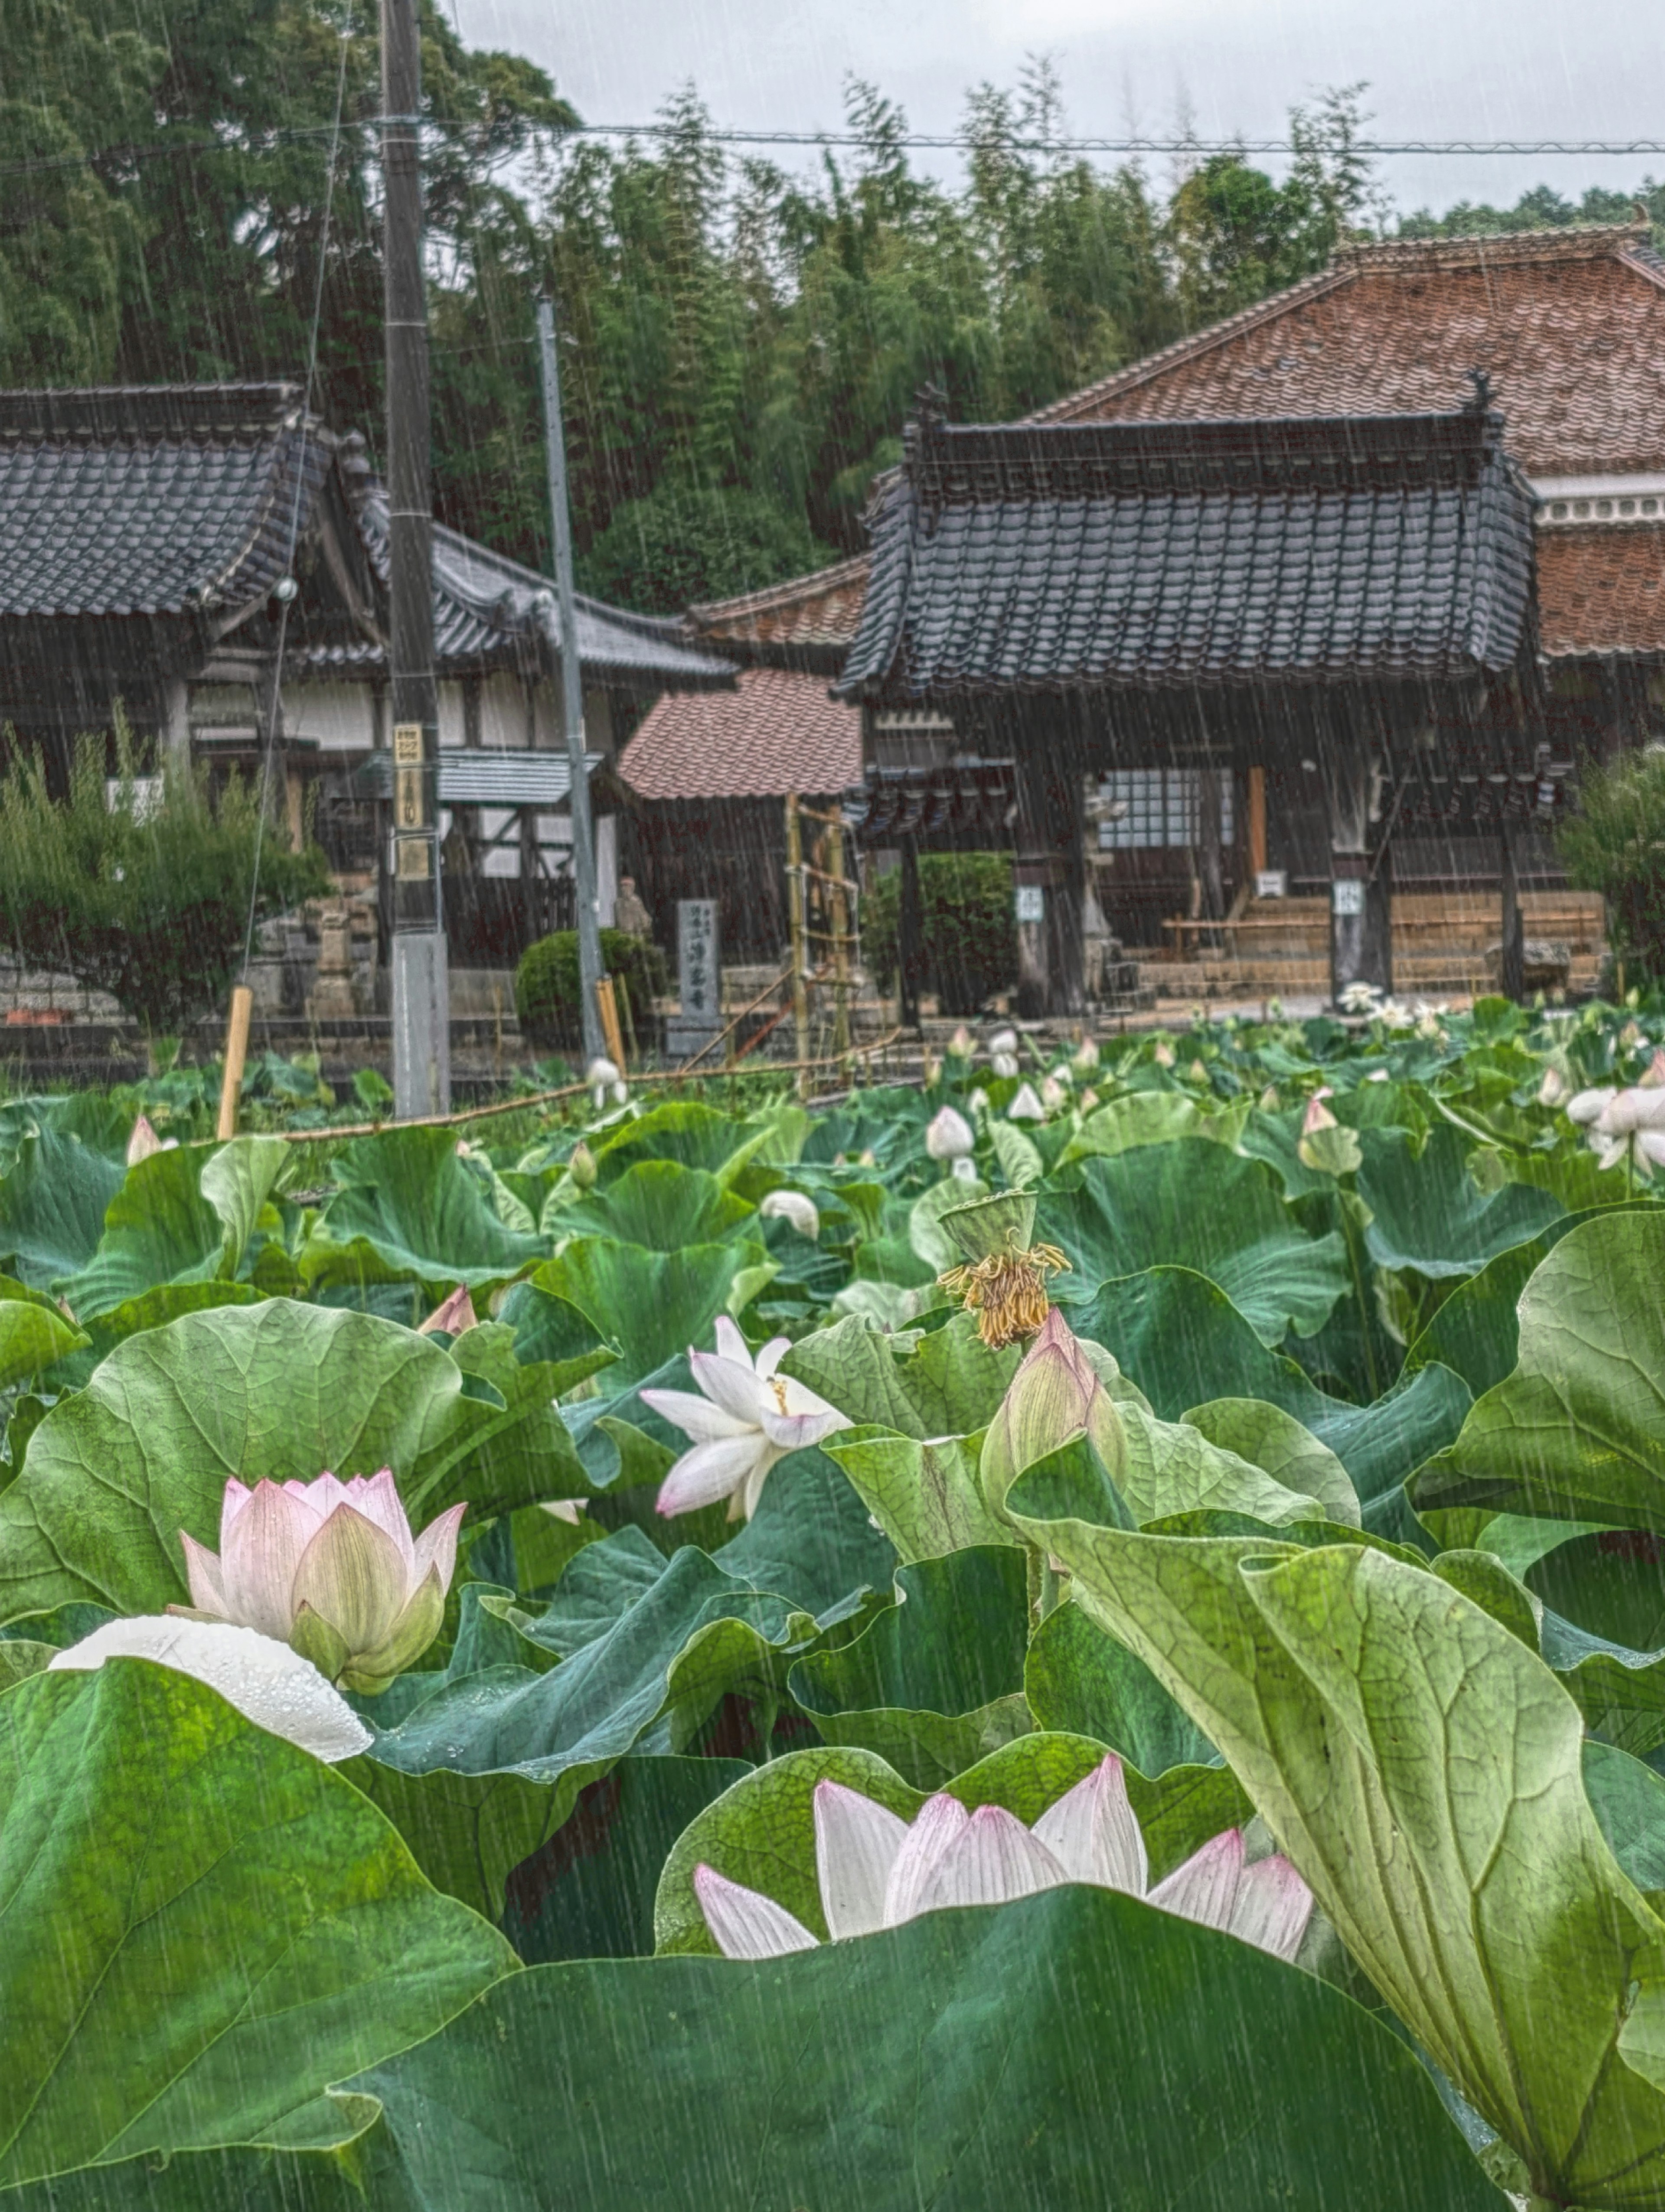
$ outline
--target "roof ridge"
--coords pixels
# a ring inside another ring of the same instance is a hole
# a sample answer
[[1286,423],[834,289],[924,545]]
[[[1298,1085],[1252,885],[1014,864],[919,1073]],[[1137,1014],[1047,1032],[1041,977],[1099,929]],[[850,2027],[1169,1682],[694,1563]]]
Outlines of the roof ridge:
[[821,568],[731,599],[691,604],[687,611],[689,618],[695,621],[732,620],[748,614],[767,612],[799,597],[813,597],[845,581],[853,581],[868,567],[871,555],[864,550]]
[[1650,237],[1652,225],[1648,220],[1621,224],[1573,224],[1522,231],[1430,237],[1406,237],[1355,244],[1335,248],[1331,266],[1361,270],[1434,267],[1451,270],[1613,257]]

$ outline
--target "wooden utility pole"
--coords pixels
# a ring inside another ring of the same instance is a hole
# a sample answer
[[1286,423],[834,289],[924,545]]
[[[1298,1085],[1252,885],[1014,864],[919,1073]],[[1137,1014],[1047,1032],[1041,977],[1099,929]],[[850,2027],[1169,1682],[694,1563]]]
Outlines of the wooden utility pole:
[[[790,981],[794,1018],[796,1056],[801,1066],[810,1058],[807,978],[807,919],[800,802],[796,793],[788,795],[785,803],[786,866],[790,932]],[[797,1087],[801,1096],[807,1097],[810,1088],[807,1073],[800,1073]]]
[[383,125],[386,428],[389,523],[389,680],[393,787],[392,997],[394,1113],[406,1118],[449,1111],[448,985],[437,830],[438,727],[433,655],[429,367],[420,157],[420,42],[416,0],[381,0]]
[[564,728],[570,775],[570,802],[584,1048],[587,1061],[603,1055],[607,1048],[597,991],[603,976],[596,873],[583,726],[582,671],[578,649],[570,507],[553,306],[545,294],[537,301],[537,321],[546,435],[546,463],[558,617]]

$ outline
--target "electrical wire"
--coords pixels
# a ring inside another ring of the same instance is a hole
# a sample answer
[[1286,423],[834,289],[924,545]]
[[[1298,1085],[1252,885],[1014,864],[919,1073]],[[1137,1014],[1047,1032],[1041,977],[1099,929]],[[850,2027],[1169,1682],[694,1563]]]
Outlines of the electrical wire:
[[321,221],[300,434],[283,581],[291,587],[286,596],[280,593],[277,641],[273,657],[267,723],[263,742],[250,898],[241,981],[247,983],[254,939],[264,833],[269,800],[271,763],[281,717],[284,659],[290,611],[295,598],[293,569],[298,539],[306,482],[307,445],[311,426],[334,191],[341,131],[351,16],[342,28],[334,118]]

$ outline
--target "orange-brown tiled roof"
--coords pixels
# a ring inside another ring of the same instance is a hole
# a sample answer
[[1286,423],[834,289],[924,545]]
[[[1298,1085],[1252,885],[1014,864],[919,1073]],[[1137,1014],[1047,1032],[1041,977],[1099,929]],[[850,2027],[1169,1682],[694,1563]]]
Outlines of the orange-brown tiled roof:
[[1539,532],[1537,538],[1540,631],[1543,652],[1550,655],[1657,653],[1665,649],[1665,525],[1618,527],[1558,526]]
[[1445,411],[1461,401],[1469,368],[1488,373],[1507,424],[1507,447],[1531,477],[1665,469],[1665,268],[1645,246],[1645,227],[1627,225],[1456,240],[1406,240],[1343,251],[1329,270],[1045,410],[1034,419],[1058,422],[1100,418],[1186,419]]
[[618,769],[625,782],[643,800],[680,800],[784,796],[795,790],[807,796],[835,794],[862,780],[861,709],[829,699],[825,677],[774,668],[742,669],[735,691],[665,694],[657,700],[621,754]]
[[853,635],[866,587],[869,562],[863,554],[815,573],[731,599],[696,605],[689,610],[689,621],[703,639],[756,647],[844,647]]

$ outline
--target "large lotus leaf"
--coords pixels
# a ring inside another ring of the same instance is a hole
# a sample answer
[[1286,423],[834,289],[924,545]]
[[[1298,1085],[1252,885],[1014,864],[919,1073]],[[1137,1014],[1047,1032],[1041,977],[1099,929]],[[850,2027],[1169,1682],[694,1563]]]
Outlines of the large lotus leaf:
[[589,1318],[603,1335],[621,1348],[616,1382],[640,1380],[680,1352],[711,1348],[715,1318],[729,1309],[741,1272],[768,1265],[762,1246],[741,1238],[662,1253],[602,1237],[576,1238],[531,1278],[538,1289],[566,1300]]
[[1148,1091],[1130,1093],[1091,1111],[1062,1151],[1059,1167],[1094,1156],[1112,1157],[1144,1146],[1198,1138],[1235,1147],[1252,1110],[1247,1100],[1222,1110],[1212,1110],[1180,1092]]
[[294,2152],[244,2147],[144,2156],[82,2168],[8,2192],[7,2212],[419,2212],[375,2099],[332,2094],[331,2102],[339,2112],[338,2142],[329,2148]]
[[[378,1737],[366,1758],[425,1782],[441,1771],[463,1778],[511,1777],[544,1790],[549,1802],[545,1834],[564,1823],[579,1791],[632,1749],[681,1750],[728,1692],[778,1703],[793,1660],[811,1648],[818,1631],[811,1616],[774,1593],[759,1592],[692,1545],[675,1553],[606,1627],[574,1649],[566,1633],[543,1638],[537,1620],[523,1621],[528,1664],[497,1663],[442,1683]],[[632,1553],[640,1549],[627,1534],[588,1547],[572,1564],[594,1577],[599,1555],[623,1541]],[[558,1665],[540,1673],[540,1644],[568,1651]]]
[[1538,1237],[1564,1212],[1557,1198],[1513,1182],[1484,1194],[1467,1168],[1473,1142],[1461,1131],[1443,1120],[1431,1127],[1419,1152],[1411,1132],[1381,1127],[1365,1131],[1357,1188],[1373,1216],[1365,1233],[1368,1249],[1377,1266],[1394,1270],[1409,1268],[1434,1279],[1472,1275],[1504,1250]]
[[501,1411],[477,1399],[470,1408],[472,1431],[467,1449],[448,1468],[442,1486],[424,1491],[428,1507],[467,1498],[477,1518],[538,1501],[582,1497],[591,1488],[557,1403],[562,1393],[613,1363],[613,1352],[592,1340],[591,1348],[558,1362],[523,1361],[518,1334],[504,1323],[485,1323],[467,1331],[450,1346],[450,1355],[465,1376],[490,1388],[503,1401]]
[[789,1455],[771,1468],[754,1516],[712,1553],[720,1568],[756,1590],[778,1593],[826,1629],[865,1608],[877,1592],[888,1595],[898,1555],[887,1533],[875,1528],[862,1500],[832,1461],[820,1449],[808,1448]]
[[1262,1465],[1212,1441],[1202,1427],[1188,1422],[1165,1423],[1135,1402],[1122,1402],[1115,1409],[1126,1440],[1126,1455],[1113,1476],[1130,1511],[1140,1526],[1188,1513],[1219,1511],[1243,1514],[1268,1527],[1325,1517],[1325,1508],[1314,1496],[1292,1490]]
[[735,2207],[954,2207],[954,2212],[1010,2212],[1014,2206],[1116,2206],[1118,2212],[1239,2212],[1248,2204],[1309,2212],[1345,2202],[1351,2212],[1497,2212],[1499,2203],[1412,2054],[1335,1990],[1245,1945],[1109,1892],[1068,1887],[1004,1908],[929,1915],[893,1933],[757,1966],[696,1958],[546,1966],[514,1978],[423,2050],[357,2078],[351,2087],[381,2099],[421,2204],[499,2212],[735,2211]]
[[1665,1210],[1603,1213],[1583,1223],[1556,1244],[1534,1273],[1519,1299],[1519,1361],[1512,1375],[1477,1400],[1455,1443],[1416,1476],[1411,1495],[1420,1510],[1484,1505],[1506,1511],[1665,1531]]
[[905,1339],[901,1346],[855,1315],[802,1339],[782,1358],[781,1370],[802,1382],[858,1425],[881,1426],[916,1440],[967,1436],[987,1427],[1022,1358],[1018,1347],[992,1352],[978,1338],[974,1316],[962,1313],[912,1343]]
[[752,1770],[746,1762],[728,1757],[628,1756],[581,1793],[566,1823],[509,1876],[502,1925],[528,1965],[571,1960],[651,1956],[654,1949],[654,1903],[662,1866],[680,1834],[701,1811]]
[[1656,2207],[1665,2202],[1665,2100],[1625,2063],[1621,2030],[1638,1984],[1665,1984],[1665,1928],[1614,1861],[1587,1802],[1580,1774],[1582,1717],[1549,1669],[1516,1636],[1434,1576],[1370,1549],[1340,1547],[1286,1553],[1264,1540],[1203,1541],[1135,1536],[1076,1522],[1024,1522],[1032,1540],[1050,1544],[1072,1570],[1083,1603],[1138,1652],[1224,1753],[1358,1964],[1462,2095],[1524,2162],[1537,2195],[1579,2207]]
[[508,1230],[494,1210],[481,1182],[458,1159],[454,1133],[442,1127],[404,1127],[356,1139],[333,1164],[339,1188],[326,1206],[301,1261],[308,1280],[320,1279],[357,1240],[368,1245],[387,1269],[435,1288],[498,1282],[547,1254],[546,1239]]
[[1660,1893],[1665,1892],[1665,1778],[1620,1748],[1587,1740],[1583,1747],[1581,1769],[1586,1794],[1606,1840],[1625,1875],[1657,1904]]
[[393,1467],[412,1516],[420,1522],[449,1494],[451,1472],[482,1437],[499,1433],[507,1416],[493,1406],[465,1399],[462,1369],[439,1345],[387,1322],[278,1300],[200,1312],[125,1340],[98,1366],[85,1389],[58,1401],[32,1435],[23,1473],[0,1496],[0,1619],[82,1599],[140,1613],[186,1600],[180,1530],[216,1547],[225,1480],[310,1480],[326,1467],[343,1475]]
[[562,1211],[558,1223],[560,1236],[610,1238],[668,1254],[692,1245],[721,1243],[755,1218],[755,1210],[706,1170],[686,1167],[672,1159],[644,1159]]
[[0,1277],[0,1389],[9,1389],[89,1344],[88,1336],[68,1320],[48,1297]]
[[183,1148],[152,1154],[135,1164],[109,1202],[100,1245],[84,1267],[64,1279],[60,1286],[78,1316],[89,1319],[138,1297],[156,1285],[209,1280],[218,1275],[225,1234],[220,1218],[198,1188],[205,1154],[198,1147]]
[[844,1471],[856,1493],[895,1546],[899,1557],[908,1562],[936,1558],[975,1546],[1012,1545],[1017,1540],[990,1510],[985,1499],[979,1469],[983,1436],[947,1436],[930,1443],[878,1427],[860,1427],[830,1437],[823,1448]]
[[1265,1400],[1290,1413],[1342,1461],[1357,1494],[1365,1527],[1405,1535],[1403,1480],[1457,1435],[1472,1401],[1467,1386],[1446,1368],[1432,1362],[1369,1406],[1351,1404],[1321,1393],[1294,1362],[1266,1349],[1222,1291],[1189,1269],[1159,1267],[1101,1287],[1096,1300],[1071,1316],[1080,1333],[1109,1346],[1160,1416],[1176,1421],[1190,1408],[1222,1396]]
[[1361,1516],[1357,1498],[1345,1468],[1335,1454],[1286,1411],[1263,1400],[1221,1397],[1186,1413],[1184,1424],[1198,1429],[1210,1442],[1272,1474],[1284,1488],[1317,1500],[1328,1517],[1358,1527]]
[[898,1602],[881,1611],[855,1641],[799,1660],[788,1676],[788,1690],[826,1741],[874,1750],[918,1789],[938,1789],[1031,1724],[1022,1698],[1028,1619],[1026,1557],[1018,1549],[985,1547],[901,1567],[895,1575]]
[[[831,1746],[786,1755],[753,1771],[691,1823],[666,1862],[656,1908],[656,1947],[662,1954],[711,1954],[717,1950],[692,1888],[692,1869],[704,1861],[734,1879],[777,1899],[823,1942],[827,1935],[818,1887],[813,1813],[814,1789],[825,1778],[856,1789],[911,1821],[929,1793],[910,1786],[883,1759],[869,1750]],[[1176,1767],[1154,1781],[1129,1768],[1125,1776],[1130,1802],[1144,1833],[1154,1881],[1159,1880],[1212,1837],[1251,1816],[1241,1784],[1223,1767]],[[1004,1745],[949,1782],[948,1792],[969,1808],[999,1804],[1031,1827],[1052,1803],[1092,1771],[1104,1758],[1104,1745],[1071,1735],[1028,1733]]]
[[109,1158],[70,1131],[45,1125],[31,1128],[18,1142],[15,1159],[0,1183],[0,1252],[10,1271],[31,1288],[46,1289],[87,1263],[96,1250],[104,1232],[106,1209],[121,1188],[126,1171],[120,1160]]
[[203,1164],[199,1182],[201,1196],[213,1210],[222,1224],[223,1244],[220,1273],[235,1279],[259,1227],[263,1211],[280,1183],[294,1173],[295,1147],[274,1136],[243,1135],[220,1146]]
[[1318,1332],[1351,1284],[1344,1243],[1336,1232],[1308,1237],[1279,1195],[1271,1170],[1220,1146],[1181,1144],[1144,1147],[1114,1158],[1089,1159],[1070,1172],[1071,1188],[1045,1190],[1037,1206],[1035,1237],[1064,1250],[1073,1273],[1054,1279],[1053,1295],[1073,1306],[1093,1300],[1101,1283],[1161,1264],[1186,1265],[1209,1278],[1228,1295],[1267,1346],[1280,1343],[1291,1327],[1302,1337]]
[[1068,1732],[1102,1742],[1142,1773],[1156,1778],[1176,1766],[1219,1764],[1217,1752],[1141,1658],[1096,1624],[1079,1604],[1069,1601],[1056,1607],[1041,1622],[1028,1647],[1024,1670],[1025,1694],[1037,1729]]
[[94,1673],[36,1675],[0,1700],[0,1893],[6,1900],[4,1944],[0,1944],[0,2182],[15,2183],[101,2160],[240,2142],[320,2147],[356,2131],[322,2093],[332,2081],[427,2036],[514,1963],[508,1945],[478,1917],[429,1888],[395,1833],[355,1790],[308,1754],[250,1724],[217,1694],[184,1674],[125,1659]]
[[1539,1630],[1540,1655],[1552,1666],[1578,1706],[1589,1729],[1638,1758],[1647,1757],[1665,1744],[1665,1648],[1631,1648],[1590,1633],[1546,1608]]
[[595,1152],[598,1187],[605,1188],[640,1163],[663,1160],[709,1172],[726,1188],[752,1159],[767,1152],[772,1158],[780,1146],[774,1125],[749,1126],[700,1103],[679,1101],[659,1105],[621,1128]]

